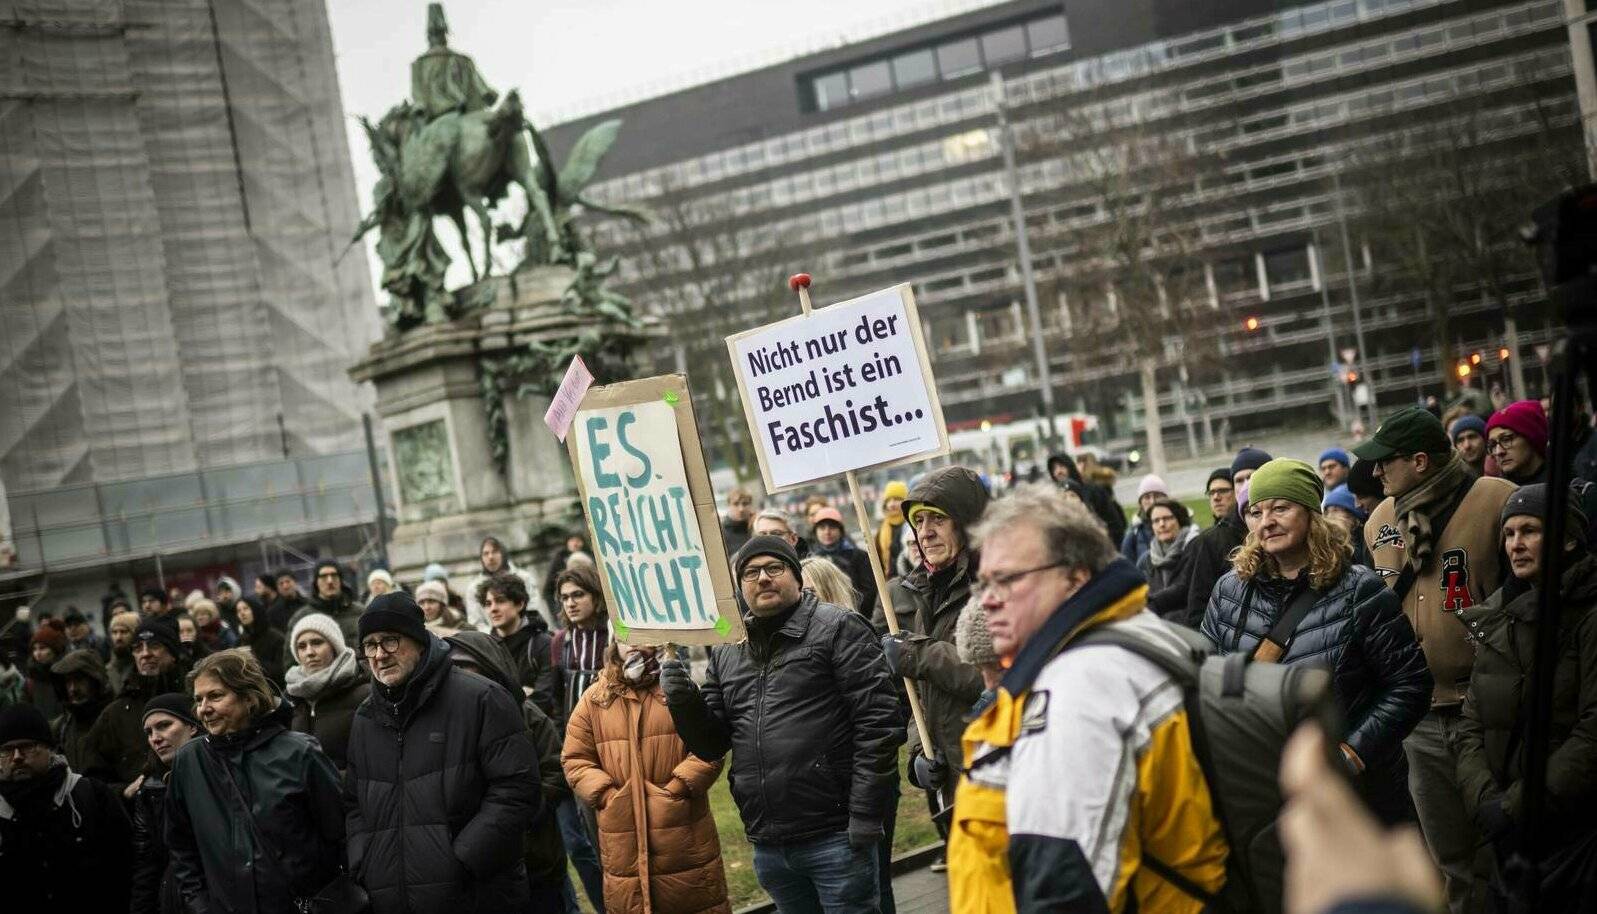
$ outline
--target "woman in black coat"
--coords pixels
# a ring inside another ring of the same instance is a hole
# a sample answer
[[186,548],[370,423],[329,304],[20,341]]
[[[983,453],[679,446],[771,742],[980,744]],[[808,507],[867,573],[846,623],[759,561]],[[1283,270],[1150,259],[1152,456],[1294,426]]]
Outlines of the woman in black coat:
[[151,755],[133,796],[133,861],[130,914],[185,914],[182,898],[171,869],[171,861],[164,834],[166,800],[172,761],[180,748],[204,731],[193,715],[191,698],[181,693],[167,693],[153,698],[143,708],[143,725]]
[[[1331,669],[1333,690],[1345,718],[1340,748],[1361,792],[1377,814],[1388,823],[1414,820],[1402,741],[1429,709],[1433,681],[1413,630],[1396,597],[1373,570],[1350,564],[1351,550],[1344,533],[1321,515],[1321,485],[1317,472],[1302,461],[1276,459],[1259,468],[1250,481],[1248,510],[1255,525],[1211,597],[1201,627],[1222,653],[1249,652],[1257,661],[1314,664]],[[1310,602],[1306,613],[1291,631],[1266,638],[1300,598]]]
[[316,737],[323,750],[342,773],[346,765],[348,740],[354,713],[370,692],[371,682],[366,669],[358,661],[353,649],[347,646],[337,621],[321,612],[305,615],[294,627],[291,640],[298,664],[287,671],[285,690],[294,702],[292,729]]
[[1149,549],[1138,562],[1138,568],[1148,580],[1148,607],[1161,616],[1184,624],[1190,576],[1189,569],[1190,547],[1200,531],[1191,522],[1190,512],[1180,502],[1162,496],[1150,505],[1146,514],[1154,534]]
[[284,657],[287,643],[284,634],[271,626],[266,619],[265,612],[259,600],[252,596],[240,597],[234,607],[239,629],[238,647],[246,649],[255,656],[268,680],[280,686],[284,685]]
[[255,656],[236,649],[215,653],[200,661],[189,678],[199,719],[207,732],[177,751],[170,779],[165,832],[180,893],[189,910],[229,914],[261,914],[292,911],[330,885],[341,871],[345,822],[338,771],[310,736],[290,731],[291,705],[277,699]]

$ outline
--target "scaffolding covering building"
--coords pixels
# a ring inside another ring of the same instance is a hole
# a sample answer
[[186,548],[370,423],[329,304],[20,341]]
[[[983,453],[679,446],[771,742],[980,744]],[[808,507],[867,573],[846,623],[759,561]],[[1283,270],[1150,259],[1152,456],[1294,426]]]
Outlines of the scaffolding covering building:
[[[349,243],[359,216],[324,0],[0,0],[0,482],[10,495],[20,564],[49,560],[26,537],[52,525],[48,494],[144,480],[186,478],[234,467],[285,463],[359,451],[371,394],[344,373],[380,332],[365,250]],[[344,461],[360,474],[363,461]]]

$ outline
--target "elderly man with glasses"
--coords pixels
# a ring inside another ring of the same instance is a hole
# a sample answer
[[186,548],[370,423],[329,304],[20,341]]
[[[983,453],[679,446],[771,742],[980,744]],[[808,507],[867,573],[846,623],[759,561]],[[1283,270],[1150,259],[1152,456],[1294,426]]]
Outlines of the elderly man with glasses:
[[704,686],[696,686],[680,659],[661,664],[661,684],[681,739],[694,755],[713,762],[731,749],[731,790],[754,850],[754,869],[760,883],[782,911],[876,912],[880,903],[877,854],[896,777],[897,750],[905,739],[897,699],[879,643],[864,618],[848,608],[820,602],[812,592],[801,590],[800,563],[792,544],[776,536],[755,536],[733,557],[748,636],[745,642],[711,648]]
[[1374,461],[1374,473],[1387,496],[1365,523],[1364,535],[1372,566],[1395,592],[1419,638],[1435,683],[1429,711],[1405,741],[1411,791],[1425,839],[1446,881],[1450,907],[1455,914],[1479,909],[1476,894],[1485,881],[1487,862],[1479,858],[1480,837],[1462,801],[1454,752],[1463,700],[1476,654],[1457,615],[1482,601],[1500,586],[1506,573],[1502,563],[1502,532],[1496,521],[1515,486],[1504,479],[1474,476],[1460,457],[1439,419],[1421,407],[1409,407],[1390,416],[1354,453],[1362,460]]

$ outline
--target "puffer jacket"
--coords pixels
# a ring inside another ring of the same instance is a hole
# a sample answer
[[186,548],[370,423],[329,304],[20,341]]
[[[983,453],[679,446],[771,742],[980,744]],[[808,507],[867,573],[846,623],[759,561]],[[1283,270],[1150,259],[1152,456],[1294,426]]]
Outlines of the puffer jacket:
[[183,901],[177,882],[172,872],[170,855],[165,840],[165,808],[168,791],[167,779],[169,772],[147,774],[133,798],[132,835],[133,860],[130,914],[184,914]]
[[[954,522],[958,535],[967,548],[961,548],[953,563],[932,573],[923,564],[897,583],[892,591],[895,612],[912,616],[898,665],[901,674],[918,682],[929,734],[935,745],[936,755],[946,763],[957,762],[961,736],[967,724],[967,714],[984,691],[979,669],[959,660],[954,643],[954,627],[971,594],[971,585],[979,564],[976,554],[968,548],[970,530],[985,511],[989,498],[977,475],[964,467],[952,467],[932,472],[917,484],[903,503],[906,514],[917,504],[932,505],[946,512]],[[954,784],[949,783],[946,792],[951,803]]]
[[[1361,566],[1349,566],[1332,586],[1322,593],[1288,640],[1279,663],[1313,663],[1331,670],[1333,691],[1345,718],[1344,741],[1365,767],[1358,783],[1367,799],[1388,823],[1412,818],[1402,741],[1428,711],[1432,682],[1423,653],[1397,599],[1377,574]],[[1200,628],[1222,653],[1253,652],[1283,613],[1295,592],[1290,581],[1262,578],[1247,583],[1232,570],[1219,580]]]
[[344,829],[337,771],[310,736],[290,731],[292,707],[285,701],[238,733],[202,736],[188,741],[175,755],[166,806],[165,838],[171,853],[172,870],[185,904],[192,913],[225,912],[229,914],[276,914],[294,909],[296,899],[312,897],[338,874]]
[[84,676],[96,685],[96,697],[80,705],[63,704],[62,712],[50,724],[58,747],[74,771],[86,772],[89,761],[87,751],[87,737],[97,719],[110,700],[109,683],[105,665],[97,652],[91,649],[78,649],[69,653],[51,667],[52,676],[56,679],[59,693],[65,701],[67,694],[65,679],[71,675]]
[[657,684],[639,691],[613,680],[608,672],[580,699],[568,723],[563,755],[566,776],[580,800],[597,811],[600,856],[604,873],[604,907],[614,914],[698,914],[702,912],[730,912],[718,834],[707,795],[723,764],[704,761],[686,751]]
[[480,914],[523,911],[529,904],[528,878],[522,856],[522,836],[543,809],[536,758],[516,703],[499,684],[457,668],[449,661],[450,646],[432,636],[411,678],[394,690],[377,684],[353,721],[345,781],[349,871],[368,891],[373,914]]
[[346,766],[348,739],[355,712],[370,692],[371,682],[369,675],[358,661],[353,650],[347,647],[336,659],[328,677],[324,680],[307,677],[299,666],[289,669],[287,691],[294,703],[292,730],[315,736],[324,751],[342,773]]
[[850,609],[820,602],[807,590],[790,610],[773,617],[742,616],[750,637],[743,642],[711,648],[705,684],[690,702],[670,707],[676,728],[688,750],[702,759],[715,760],[732,750],[729,785],[751,843],[782,846],[846,831],[850,817],[881,823],[887,815],[889,794],[896,779],[897,751],[905,737],[889,672],[879,643],[862,617]]
[[290,615],[285,632],[292,632],[294,627],[303,617],[316,613],[325,614],[336,621],[347,644],[354,645],[359,643],[358,620],[365,607],[359,600],[349,584],[343,583],[337,597],[329,599],[323,598],[318,594],[312,594],[305,603]]
[[[1465,805],[1473,813],[1486,799],[1496,797],[1512,819],[1519,815],[1524,768],[1522,727],[1528,714],[1527,694],[1531,686],[1537,626],[1537,588],[1532,588],[1509,600],[1504,588],[1460,615],[1475,646],[1476,656],[1454,748]],[[1563,578],[1558,662],[1555,669],[1547,776],[1549,837],[1590,832],[1597,817],[1597,558],[1587,554],[1566,568]]]

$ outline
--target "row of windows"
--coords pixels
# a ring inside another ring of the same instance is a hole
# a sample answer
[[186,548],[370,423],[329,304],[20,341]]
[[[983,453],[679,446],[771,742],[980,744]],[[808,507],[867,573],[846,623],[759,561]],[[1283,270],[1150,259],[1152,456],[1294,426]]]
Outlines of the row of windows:
[[[960,122],[992,110],[988,87],[981,86],[755,143],[716,152],[597,183],[589,191],[600,202],[634,201],[662,193],[665,188],[684,189],[768,168],[846,150],[913,132]],[[1010,81],[1005,90],[1012,104],[1029,104],[1113,82],[1136,78],[1173,65],[1184,65],[1197,59],[1197,44],[1214,40],[1219,51],[1226,53],[1280,40],[1277,16],[1218,28],[1174,41],[1164,41],[1071,63]],[[1362,22],[1428,7],[1459,3],[1463,0],[1358,0],[1351,14]],[[1323,20],[1324,30],[1344,27],[1348,13],[1328,14]],[[1319,6],[1344,11],[1353,0],[1337,0]],[[1283,15],[1304,14],[1320,7],[1306,7]]]
[[1007,63],[1064,50],[1070,46],[1065,16],[1056,14],[991,30],[981,35],[964,37],[932,46],[904,51],[893,56],[858,63],[845,68],[811,77],[806,83],[807,101],[818,111],[833,110],[853,103],[944,80],[957,78]]

